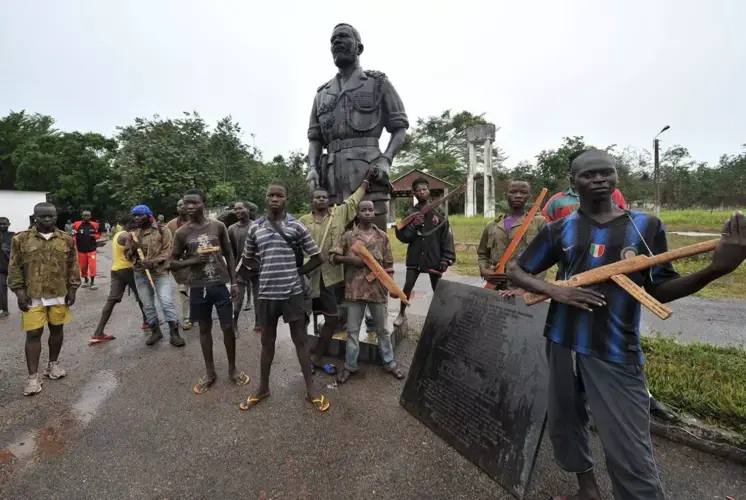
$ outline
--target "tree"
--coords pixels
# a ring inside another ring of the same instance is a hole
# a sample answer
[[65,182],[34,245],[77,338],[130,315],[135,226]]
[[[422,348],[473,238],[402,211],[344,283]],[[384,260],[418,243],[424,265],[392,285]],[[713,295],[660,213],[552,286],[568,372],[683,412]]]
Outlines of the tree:
[[536,157],[537,178],[541,181],[543,187],[547,187],[551,193],[557,192],[567,188],[569,177],[569,157],[572,153],[580,150],[594,148],[586,143],[583,136],[574,136],[572,137],[564,137],[562,145],[557,149],[543,150]]
[[91,210],[95,217],[110,218],[113,214],[107,181],[112,174],[111,163],[117,148],[114,140],[95,133],[70,132],[39,136],[26,142],[15,150],[12,160],[17,167],[17,177],[16,188],[28,190],[45,191],[49,193],[49,201],[58,206],[61,212],[78,214],[83,210]]
[[34,141],[40,138],[54,135],[57,131],[52,128],[55,120],[50,116],[38,114],[28,114],[24,111],[17,112],[11,111],[7,116],[0,118],[0,189],[8,190],[16,188],[17,174],[17,165],[13,158],[15,151],[20,147],[29,142]]
[[[401,165],[397,169],[398,174],[415,167],[454,184],[459,184],[465,181],[468,162],[468,146],[466,140],[466,130],[473,125],[488,123],[483,115],[475,115],[467,111],[452,114],[451,110],[446,110],[438,116],[430,116],[426,118],[418,118],[416,126],[406,135],[401,157]],[[499,169],[506,157],[501,149],[495,146],[492,151],[492,163],[495,170]]]

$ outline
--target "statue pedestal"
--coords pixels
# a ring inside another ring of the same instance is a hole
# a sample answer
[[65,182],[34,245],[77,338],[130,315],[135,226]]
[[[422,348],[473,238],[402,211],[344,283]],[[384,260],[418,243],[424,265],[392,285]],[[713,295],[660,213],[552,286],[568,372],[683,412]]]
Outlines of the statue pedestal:
[[[378,345],[376,334],[372,332],[365,332],[366,326],[364,320],[359,335],[360,347],[359,362],[381,364],[381,358],[378,352]],[[347,336],[346,331],[337,331],[331,339],[326,355],[338,358],[344,361]],[[389,311],[387,321],[387,327],[391,334],[391,339],[395,350],[402,339],[406,337],[407,325],[406,320],[401,327],[394,327],[393,323],[398,313],[395,311]],[[315,332],[309,332],[307,336],[311,348],[315,348],[319,337]],[[320,317],[318,326],[319,330],[323,324],[323,317]]]

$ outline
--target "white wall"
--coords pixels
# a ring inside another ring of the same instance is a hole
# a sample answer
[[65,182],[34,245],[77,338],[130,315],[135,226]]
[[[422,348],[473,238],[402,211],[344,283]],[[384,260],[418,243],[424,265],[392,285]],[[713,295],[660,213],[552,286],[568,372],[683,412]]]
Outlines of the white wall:
[[28,229],[29,225],[29,216],[33,215],[33,208],[38,203],[46,201],[46,193],[42,192],[28,191],[12,191],[0,190],[0,216],[7,217],[10,221],[10,226],[9,230],[13,232],[19,232]]

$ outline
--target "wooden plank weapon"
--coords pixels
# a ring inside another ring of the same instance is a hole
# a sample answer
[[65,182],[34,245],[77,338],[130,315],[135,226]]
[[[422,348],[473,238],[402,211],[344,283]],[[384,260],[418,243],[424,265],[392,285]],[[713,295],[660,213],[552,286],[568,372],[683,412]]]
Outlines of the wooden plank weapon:
[[382,267],[364,245],[359,241],[358,241],[352,245],[351,250],[357,254],[389,293],[397,295],[401,299],[404,304],[409,305],[406,295],[387,272]]
[[[495,272],[499,274],[505,274],[505,267],[515,251],[521,240],[527,231],[533,219],[540,207],[542,202],[548,191],[547,188],[543,188],[525,218],[523,222],[495,269]],[[497,286],[493,283],[487,282],[484,287],[485,288],[494,290]]]
[[[716,248],[720,239],[713,239],[666,252],[654,256],[640,255],[596,268],[576,275],[568,280],[553,282],[556,286],[575,287],[581,287],[601,283],[611,279],[627,291],[655,314],[664,319],[668,318],[671,314],[670,310],[645,292],[625,276],[619,276],[648,269],[657,265],[668,263],[677,260],[712,251]],[[524,294],[524,299],[527,305],[533,305],[549,298],[547,295],[528,292]]]
[[[139,242],[137,237],[134,232],[130,234],[132,238],[135,243],[138,244],[137,251],[138,255],[142,262],[145,262],[145,257],[142,250],[139,246]],[[155,290],[155,286],[150,272],[148,269],[145,269],[145,273],[152,288]]]
[[611,277],[612,280],[629,293],[639,302],[654,314],[663,320],[667,319],[672,315],[672,311],[667,307],[648,294],[644,289],[636,284],[628,277],[622,274],[618,274]]
[[417,212],[411,214],[403,219],[396,225],[397,229],[401,230],[402,229],[412,222],[418,213],[426,214],[433,209],[436,208],[456,194],[460,192],[466,188],[466,184],[461,184],[447,195],[437,200],[432,201],[424,206]]

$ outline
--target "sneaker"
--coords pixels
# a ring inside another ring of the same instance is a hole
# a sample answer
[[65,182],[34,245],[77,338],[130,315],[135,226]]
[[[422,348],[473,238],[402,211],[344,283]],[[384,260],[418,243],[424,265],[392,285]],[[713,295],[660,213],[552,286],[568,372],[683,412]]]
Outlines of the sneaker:
[[55,380],[66,376],[66,371],[59,366],[59,362],[49,362],[44,372],[45,376],[53,380]]
[[89,286],[90,286],[88,282],[83,282],[85,283],[81,284],[80,288],[89,288]]
[[193,323],[189,321],[185,321],[182,327],[183,330],[189,330],[193,327]]
[[89,289],[94,291],[99,289],[100,288],[96,285],[91,285]]
[[0,318],[4,318],[9,316],[9,313],[10,312],[2,310],[4,311],[0,311]]
[[33,375],[28,376],[26,384],[24,391],[24,396],[29,396],[40,393],[42,389],[42,380],[38,373]]

